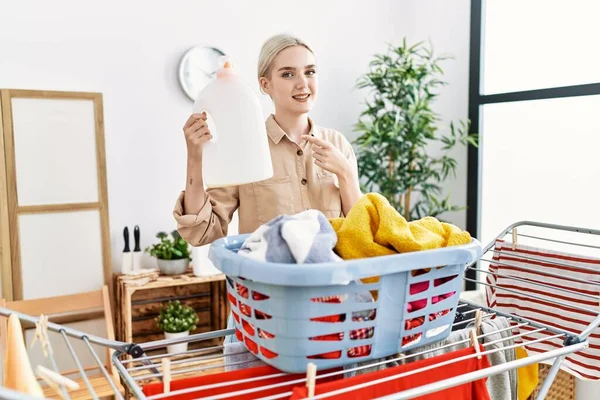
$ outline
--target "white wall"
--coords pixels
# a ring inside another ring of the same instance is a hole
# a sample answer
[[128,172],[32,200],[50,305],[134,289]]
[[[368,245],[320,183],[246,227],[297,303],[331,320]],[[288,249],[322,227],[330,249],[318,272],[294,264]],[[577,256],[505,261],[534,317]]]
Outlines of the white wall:
[[[175,228],[171,213],[175,199],[185,183],[185,146],[181,129],[191,110],[192,103],[180,89],[176,78],[178,62],[183,53],[194,44],[207,43],[220,47],[233,56],[247,82],[254,85],[257,57],[262,42],[271,35],[283,31],[299,35],[315,48],[320,66],[321,95],[313,116],[320,125],[337,128],[352,139],[357,135],[351,131],[361,109],[364,95],[353,89],[356,79],[366,71],[371,54],[385,49],[385,42],[397,40],[411,28],[410,14],[404,4],[394,0],[379,0],[376,4],[358,0],[326,1],[310,0],[292,4],[273,0],[220,2],[214,1],[181,1],[158,7],[142,1],[89,3],[72,0],[2,2],[0,6],[0,88],[88,91],[102,92],[104,97],[106,149],[113,269],[119,270],[123,226],[141,225],[143,247],[153,242],[155,232]],[[272,111],[268,100],[263,97],[265,116]],[[146,256],[144,265],[153,265],[153,261]]]
[[[38,1],[24,0],[16,2],[0,0],[0,88],[102,92],[104,100],[105,136],[113,269],[119,271],[123,226],[141,225],[143,248],[154,242],[154,232],[176,228],[171,212],[176,198],[185,183],[185,146],[181,129],[193,106],[180,88],[177,79],[178,62],[185,51],[195,44],[210,44],[221,48],[234,57],[243,78],[255,87],[256,62],[261,44],[271,35],[281,32],[295,33],[311,44],[318,56],[320,80],[320,99],[312,115],[318,124],[338,129],[353,140],[357,134],[351,130],[362,110],[364,94],[354,89],[357,78],[368,70],[368,63],[374,53],[386,50],[386,42],[397,43],[406,34],[411,42],[432,37],[438,50],[455,54],[458,60],[447,64],[447,78],[451,83],[439,104],[439,110],[446,119],[466,118],[466,77],[468,34],[468,0],[455,1],[459,13],[445,3],[389,0],[370,2],[363,0],[308,0],[292,3],[275,0],[217,2],[184,0],[160,6],[151,5],[146,1],[108,1],[92,3],[73,0]],[[450,183],[455,201],[464,203],[465,191],[464,167],[460,166],[458,181]],[[273,109],[266,97],[261,97],[266,117]],[[450,217],[464,228],[464,212]],[[446,35],[445,26],[460,26],[452,35]],[[154,261],[145,256],[144,265],[154,267]]]
[[[320,125],[337,128],[352,139],[357,136],[352,127],[363,107],[364,94],[354,89],[355,80],[365,71],[372,54],[386,49],[386,42],[397,42],[406,34],[411,42],[431,38],[437,50],[455,55],[457,60],[446,62],[446,78],[450,82],[438,104],[439,110],[445,120],[465,118],[467,114],[468,33],[468,1],[439,2],[359,1],[306,1],[290,7],[288,3],[263,0],[256,2],[179,1],[176,6],[154,7],[145,2],[107,2],[92,4],[65,0],[51,2],[35,1],[5,2],[1,4],[0,45],[0,87],[9,88],[85,91],[103,92],[104,99],[106,148],[113,267],[118,270],[123,226],[141,225],[143,247],[154,241],[155,231],[175,228],[171,212],[175,199],[185,182],[185,148],[181,128],[191,109],[191,102],[180,89],[176,76],[179,59],[188,48],[199,43],[214,44],[234,56],[246,81],[254,86],[257,56],[262,42],[271,35],[283,31],[299,35],[315,48],[320,66],[321,95],[312,116]],[[465,163],[459,162],[458,178],[447,185],[456,204],[466,204],[466,188]],[[464,211],[447,217],[464,228]],[[270,102],[263,96],[265,115],[272,111]],[[466,159],[466,149],[457,151],[459,161]],[[144,265],[153,265],[149,258],[145,258]]]
[[[406,36],[410,43],[425,40],[430,40],[437,55],[449,55],[454,58],[441,63],[444,72],[443,78],[448,84],[442,91],[433,109],[441,116],[440,132],[449,132],[449,122],[467,121],[468,115],[469,63],[470,18],[470,0],[460,0],[442,1],[435,0],[408,1],[406,9],[409,24]],[[450,194],[452,204],[466,206],[467,198],[467,148],[463,146],[457,146],[449,154],[457,160],[456,178],[449,179],[444,185],[444,193]],[[462,228],[466,228],[466,210],[443,215],[443,218],[457,225]],[[435,154],[437,148],[431,148]]]
[[[356,79],[367,70],[368,61],[374,53],[385,50],[387,42],[396,43],[405,35],[410,42],[431,39],[437,52],[452,54],[456,59],[445,62],[445,79],[449,82],[435,108],[446,122],[467,118],[468,101],[469,15],[470,2],[466,0],[378,0],[374,2],[355,0],[306,1],[291,3],[274,0],[217,2],[184,0],[159,7],[141,1],[89,3],[72,0],[8,2],[0,1],[0,88],[90,91],[103,92],[113,268],[119,270],[123,226],[141,225],[143,247],[153,242],[155,231],[175,228],[171,212],[175,198],[185,183],[185,148],[181,128],[191,109],[191,103],[180,89],[176,77],[178,60],[190,46],[202,43],[214,44],[234,56],[244,78],[254,86],[257,55],[263,41],[271,35],[283,31],[299,35],[313,46],[318,57],[321,88],[320,101],[312,115],[319,124],[341,130],[352,140],[357,135],[351,130],[362,108],[363,94],[353,89]],[[445,184],[456,204],[466,204],[466,149],[460,148],[453,153],[458,161],[457,178]],[[464,228],[465,212],[460,212],[445,217]],[[272,110],[268,100],[262,98],[266,116]],[[578,398],[585,395],[580,384]],[[145,258],[145,265],[153,265],[152,260]]]

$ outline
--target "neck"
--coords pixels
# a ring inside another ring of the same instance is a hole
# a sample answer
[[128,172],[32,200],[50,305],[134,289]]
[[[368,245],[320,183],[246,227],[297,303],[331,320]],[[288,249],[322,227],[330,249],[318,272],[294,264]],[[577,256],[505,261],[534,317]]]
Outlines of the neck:
[[309,134],[311,127],[308,118],[308,114],[293,114],[282,112],[278,112],[276,111],[274,115],[275,120],[278,124],[283,130],[289,136],[291,140],[297,143],[300,143],[302,134],[303,135]]

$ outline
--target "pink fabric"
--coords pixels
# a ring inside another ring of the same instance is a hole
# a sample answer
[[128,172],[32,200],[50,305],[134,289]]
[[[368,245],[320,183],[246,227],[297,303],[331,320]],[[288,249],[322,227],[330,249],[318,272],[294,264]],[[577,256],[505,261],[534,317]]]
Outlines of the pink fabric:
[[[426,282],[421,282],[410,285],[409,293],[412,295],[423,292],[429,289],[429,282],[425,281]],[[427,304],[427,298],[409,302],[407,308],[408,312],[425,308]],[[455,292],[445,294],[431,297],[433,305],[440,301],[453,295]],[[438,286],[444,282],[444,278],[440,278],[435,280],[435,285]]]

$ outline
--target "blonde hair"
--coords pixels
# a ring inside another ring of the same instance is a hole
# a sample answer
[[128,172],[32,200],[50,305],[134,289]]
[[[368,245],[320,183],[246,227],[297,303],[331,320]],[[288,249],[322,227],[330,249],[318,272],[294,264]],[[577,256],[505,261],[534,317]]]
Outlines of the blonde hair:
[[309,50],[314,56],[314,51],[304,42],[300,39],[287,34],[279,34],[270,38],[264,43],[260,52],[258,63],[258,79],[263,78],[261,77],[269,78],[273,65],[274,60],[279,53],[287,48],[294,46],[302,46]]

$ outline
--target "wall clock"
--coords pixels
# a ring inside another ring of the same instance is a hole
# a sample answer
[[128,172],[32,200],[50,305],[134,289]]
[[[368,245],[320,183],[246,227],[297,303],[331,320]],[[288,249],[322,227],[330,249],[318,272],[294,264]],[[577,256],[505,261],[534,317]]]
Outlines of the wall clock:
[[205,45],[199,45],[191,48],[184,54],[179,63],[179,81],[183,90],[192,101],[195,101],[198,94],[207,84],[215,78],[218,67],[218,57],[226,55],[223,51],[217,48]]

